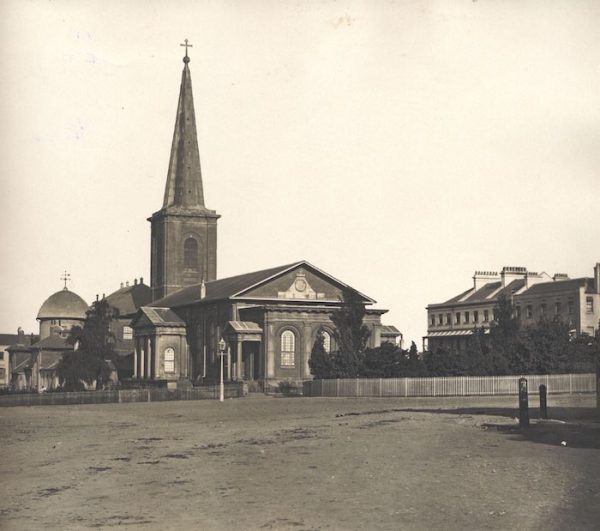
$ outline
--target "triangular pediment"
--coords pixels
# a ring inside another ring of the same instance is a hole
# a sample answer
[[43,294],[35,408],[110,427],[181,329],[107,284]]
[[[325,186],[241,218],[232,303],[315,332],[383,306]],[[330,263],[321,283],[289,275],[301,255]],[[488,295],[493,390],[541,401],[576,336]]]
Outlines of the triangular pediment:
[[[354,289],[306,262],[300,262],[286,270],[238,292],[233,298],[254,299],[309,301],[341,301],[343,289]],[[371,298],[359,293],[366,305],[375,302]]]

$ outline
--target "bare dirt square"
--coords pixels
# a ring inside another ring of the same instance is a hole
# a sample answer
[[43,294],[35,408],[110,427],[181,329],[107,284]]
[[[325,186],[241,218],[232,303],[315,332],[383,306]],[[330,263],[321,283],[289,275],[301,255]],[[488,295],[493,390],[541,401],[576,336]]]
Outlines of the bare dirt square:
[[536,424],[524,435],[515,427],[516,398],[370,399],[277,398],[252,395],[242,400],[208,401],[0,408],[1,487],[0,496],[0,529],[107,529],[119,526],[141,529],[271,530],[366,529],[597,529],[600,521],[600,421],[594,415],[595,396],[549,398],[550,417],[564,421]]

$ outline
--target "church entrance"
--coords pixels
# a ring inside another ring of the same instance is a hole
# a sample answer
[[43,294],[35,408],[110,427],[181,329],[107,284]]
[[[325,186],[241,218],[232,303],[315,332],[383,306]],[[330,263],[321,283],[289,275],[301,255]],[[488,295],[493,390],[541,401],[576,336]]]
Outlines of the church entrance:
[[259,359],[260,346],[262,339],[262,330],[256,323],[239,321],[229,321],[225,329],[226,337],[232,353],[232,380],[240,381],[243,380],[250,381],[259,379],[260,372]]

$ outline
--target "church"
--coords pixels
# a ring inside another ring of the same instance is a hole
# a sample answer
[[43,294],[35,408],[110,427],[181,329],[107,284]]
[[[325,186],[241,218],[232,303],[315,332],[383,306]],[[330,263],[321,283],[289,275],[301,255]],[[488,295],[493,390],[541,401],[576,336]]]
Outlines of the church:
[[222,279],[217,278],[217,227],[220,216],[205,205],[188,55],[186,47],[176,118],[162,208],[148,218],[151,225],[151,303],[140,307],[131,322],[134,350],[132,358],[132,377],[174,387],[219,380],[220,372],[220,353],[223,357],[225,381],[248,381],[251,389],[261,390],[283,381],[299,381],[311,378],[309,359],[317,334],[324,334],[326,350],[335,350],[334,327],[329,315],[341,306],[343,292],[350,289],[358,293],[366,308],[365,323],[371,332],[369,347],[376,347],[385,341],[396,342],[401,334],[395,327],[382,325],[381,317],[387,310],[373,308],[374,300],[305,260]]

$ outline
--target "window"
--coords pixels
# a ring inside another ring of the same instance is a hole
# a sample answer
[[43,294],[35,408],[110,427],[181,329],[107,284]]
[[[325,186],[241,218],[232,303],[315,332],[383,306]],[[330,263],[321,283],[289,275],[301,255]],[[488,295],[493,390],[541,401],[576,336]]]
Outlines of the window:
[[122,330],[122,339],[125,340],[131,340],[133,336],[133,332],[132,328],[128,326],[124,326]]
[[571,315],[574,313],[574,302],[571,300],[569,300],[568,303],[568,314]]
[[439,314],[438,317],[438,323],[439,325],[443,325],[443,314]]
[[165,350],[164,355],[164,371],[167,373],[171,373],[175,372],[175,366],[174,368],[175,358],[175,352],[173,348],[170,347]]
[[542,317],[546,315],[546,303],[542,303],[540,307],[540,313]]
[[533,310],[532,305],[527,305],[526,308],[526,315],[528,319],[531,319],[533,316]]
[[484,310],[484,316],[483,318],[484,322],[489,322],[489,310]]
[[329,353],[331,350],[331,335],[326,331],[322,331],[323,339],[324,337],[323,345],[325,352]]
[[594,302],[592,297],[586,297],[586,312],[589,313],[593,313],[594,311]]
[[435,315],[431,315],[431,326],[435,326]]
[[0,368],[0,379],[4,379],[5,377],[5,370],[4,368]]
[[521,316],[521,308],[520,306],[516,306],[515,309],[515,316],[518,318],[522,317]]
[[447,325],[451,325],[451,313],[447,313],[446,316],[446,323]]
[[554,311],[555,316],[556,316],[560,315],[561,311],[561,303],[556,301]]
[[281,367],[285,367],[289,368],[295,366],[295,336],[293,332],[289,330],[285,330],[281,335]]
[[0,352],[0,360],[3,360],[4,358],[4,352]]
[[455,317],[455,324],[460,324],[460,313],[458,312],[456,312]]
[[195,239],[190,237],[185,240],[184,245],[184,268],[189,269],[196,269],[198,266],[198,243]]
[[464,321],[465,323],[469,323],[469,312],[464,312]]
[[478,323],[479,321],[479,315],[478,311],[474,311],[473,314],[473,319],[475,323]]

